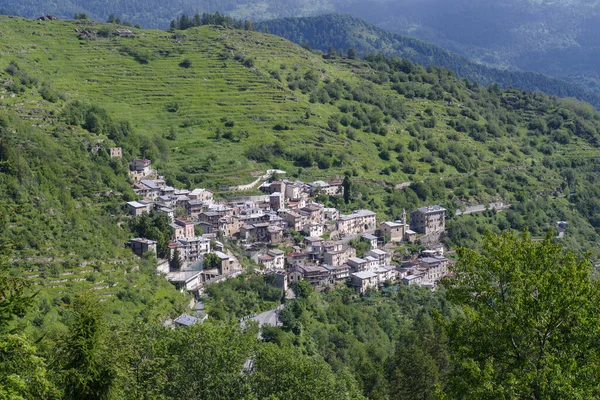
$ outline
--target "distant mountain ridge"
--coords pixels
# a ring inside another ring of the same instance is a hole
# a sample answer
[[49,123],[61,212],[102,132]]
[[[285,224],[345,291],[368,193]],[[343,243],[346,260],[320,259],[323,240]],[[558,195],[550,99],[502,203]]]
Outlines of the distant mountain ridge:
[[329,14],[314,17],[294,18],[287,18],[256,23],[256,29],[266,29],[271,33],[281,36],[299,44],[306,44],[312,48],[327,51],[332,45],[336,50],[354,48],[360,57],[372,53],[381,53],[387,56],[395,56],[408,59],[418,64],[439,66],[453,70],[458,76],[486,85],[497,83],[503,87],[513,87],[529,91],[540,91],[551,95],[580,98],[600,108],[600,96],[586,90],[575,84],[539,73],[498,69],[474,62],[464,57],[443,48],[421,40],[387,31],[367,22],[346,14]]

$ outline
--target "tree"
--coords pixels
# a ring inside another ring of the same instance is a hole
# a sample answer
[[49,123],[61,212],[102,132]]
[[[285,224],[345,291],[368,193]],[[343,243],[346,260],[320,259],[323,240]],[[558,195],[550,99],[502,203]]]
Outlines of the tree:
[[343,195],[344,201],[347,205],[350,201],[351,183],[350,179],[348,175],[346,175],[344,179],[342,184],[343,190]]
[[0,259],[0,333],[6,333],[9,329],[9,323],[16,317],[20,317],[24,316],[26,311],[31,304],[32,300],[36,293],[29,293],[30,282],[23,278],[10,275],[6,266],[2,264]]
[[328,50],[328,55],[326,56],[330,59],[333,59],[337,58],[338,55],[336,50],[335,49],[331,44]]
[[106,344],[106,326],[103,317],[103,311],[98,300],[90,296],[76,296],[73,306],[73,315],[68,332],[63,339],[57,343],[56,352],[55,372],[64,390],[64,399],[106,399],[115,383],[116,373],[116,368],[113,362],[113,358]]
[[193,26],[197,27],[202,25],[202,22],[201,17],[199,13],[196,13],[193,18],[193,23],[192,21]]
[[314,290],[312,286],[309,282],[305,281],[300,281],[292,283],[291,287],[298,298],[303,298],[305,299],[309,297],[311,293],[313,293]]
[[29,293],[29,284],[27,280],[19,277],[10,276],[4,260],[0,260],[0,399],[38,399],[52,397],[58,397],[55,388],[47,378],[46,363],[44,359],[38,356],[36,347],[23,335],[9,332],[9,323],[16,317],[22,317],[30,305],[34,294]]
[[322,359],[308,357],[292,347],[281,348],[271,343],[264,343],[258,350],[253,365],[253,370],[250,376],[250,383],[254,394],[259,398],[293,399],[298,400],[335,399],[364,399],[359,390],[353,377],[344,370],[337,374],[332,371],[330,366]]
[[349,48],[347,52],[347,58],[351,59],[355,59],[356,57],[356,52],[354,48]]
[[252,355],[253,348],[257,345],[257,328],[242,331],[238,322],[234,327],[216,323],[197,324],[183,329],[170,329],[157,324],[138,321],[135,325],[121,332],[118,339],[123,342],[120,353],[126,361],[126,371],[123,375],[122,382],[126,399],[242,399],[257,398],[250,396],[244,364]]
[[59,398],[56,389],[48,379],[45,359],[37,355],[37,348],[27,340],[23,335],[13,334],[0,335],[0,399],[32,399]]
[[552,231],[542,241],[534,242],[526,231],[521,236],[510,231],[500,235],[486,234],[482,254],[464,248],[459,250],[459,262],[451,268],[456,277],[444,283],[448,289],[448,298],[463,307],[464,316],[447,324],[450,345],[458,365],[451,389],[456,396],[464,399],[499,398],[524,398],[535,399],[562,398],[597,398],[600,392],[596,384],[600,375],[597,367],[600,348],[597,340],[600,320],[597,306],[599,298],[598,284],[590,279],[590,262],[566,251],[554,242]]
[[203,261],[203,268],[206,269],[211,269],[220,267],[221,263],[221,261],[219,257],[214,253],[209,253],[204,256]]
[[169,132],[167,136],[165,137],[169,140],[173,140],[172,141],[176,140],[177,136],[177,134],[175,128],[176,127],[171,126],[169,130]]
[[181,268],[181,258],[179,250],[176,248],[173,252],[171,259],[169,261],[169,267],[171,271],[179,271]]

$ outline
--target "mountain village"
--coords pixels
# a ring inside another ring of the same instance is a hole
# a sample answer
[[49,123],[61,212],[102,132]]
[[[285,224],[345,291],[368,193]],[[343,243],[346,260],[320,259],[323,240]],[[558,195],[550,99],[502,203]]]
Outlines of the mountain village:
[[[263,195],[215,200],[212,192],[206,189],[182,190],[171,187],[152,169],[150,160],[141,159],[130,161],[130,174],[135,192],[142,200],[127,202],[130,216],[139,216],[145,213],[163,213],[167,215],[174,233],[169,244],[169,260],[159,263],[158,270],[179,289],[191,292],[197,300],[203,294],[203,285],[238,275],[244,270],[238,257],[247,257],[257,265],[256,272],[275,275],[274,283],[286,293],[292,282],[307,281],[317,289],[337,285],[345,285],[355,288],[358,293],[364,294],[369,290],[396,283],[425,286],[434,289],[438,281],[448,274],[448,264],[453,261],[444,256],[444,249],[440,241],[444,234],[446,210],[438,205],[426,206],[412,211],[409,218],[405,210],[401,219],[394,221],[377,221],[376,214],[369,210],[358,210],[346,215],[333,208],[328,208],[314,200],[317,194],[341,197],[344,193],[343,181],[305,183],[286,180],[266,180],[276,171],[269,171],[259,188]],[[148,253],[157,256],[157,242],[144,238],[133,238],[128,244],[139,257]],[[418,243],[426,245],[424,251],[408,256],[393,252],[400,243]],[[223,244],[234,240],[243,252],[237,256]],[[118,149],[110,149],[113,157],[121,156]]]

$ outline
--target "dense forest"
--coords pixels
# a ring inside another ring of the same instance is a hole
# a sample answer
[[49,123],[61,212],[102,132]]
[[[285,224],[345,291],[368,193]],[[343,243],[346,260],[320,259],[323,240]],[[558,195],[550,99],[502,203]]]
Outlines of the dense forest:
[[[487,235],[483,253],[462,249],[453,270],[455,277],[444,282],[444,287],[434,293],[418,287],[388,286],[381,293],[371,292],[360,298],[349,288],[319,294],[306,282],[295,283],[296,298],[287,302],[280,315],[284,327],[263,327],[260,332],[255,324],[239,325],[236,312],[210,307],[211,319],[187,328],[169,328],[152,316],[142,316],[129,323],[108,323],[101,303],[91,294],[78,296],[62,308],[67,321],[64,331],[52,330],[36,343],[23,334],[10,329],[12,321],[28,312],[32,297],[26,281],[7,277],[5,267],[0,270],[0,293],[5,294],[0,309],[0,395],[5,398],[124,399],[155,398],[331,399],[498,398],[525,397],[535,399],[556,398],[569,399],[598,397],[598,361],[598,283],[591,280],[589,262],[563,250],[550,236],[534,242],[526,232],[522,234]],[[228,300],[235,301],[244,291],[230,291],[230,281],[211,287],[211,297],[229,291]],[[272,297],[271,290],[257,290],[253,302]],[[264,283],[233,285],[260,288]]]
[[315,17],[291,18],[260,22],[255,25],[258,30],[266,29],[271,33],[284,37],[296,43],[326,52],[332,49],[339,52],[351,49],[360,57],[377,53],[404,58],[425,66],[431,65],[438,66],[452,70],[459,76],[486,86],[495,83],[503,87],[513,87],[529,91],[538,91],[562,97],[574,97],[591,103],[600,108],[600,97],[595,93],[588,91],[580,86],[555,78],[538,73],[498,69],[473,61],[443,48],[417,39],[381,29],[360,19],[345,15],[328,14]]

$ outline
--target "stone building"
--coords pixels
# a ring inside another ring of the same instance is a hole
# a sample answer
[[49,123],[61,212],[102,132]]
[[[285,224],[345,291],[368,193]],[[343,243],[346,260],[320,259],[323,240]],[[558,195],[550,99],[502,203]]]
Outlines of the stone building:
[[445,221],[446,209],[438,205],[433,206],[421,207],[411,213],[410,224],[411,229],[419,233],[427,235],[436,232],[445,232]]
[[376,229],[376,214],[369,210],[358,210],[348,215],[340,215],[337,223],[337,227],[340,237],[348,236],[360,233],[374,233]]

